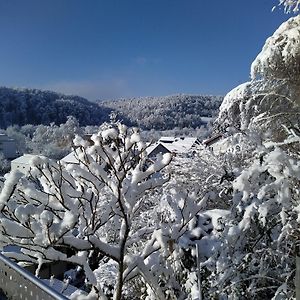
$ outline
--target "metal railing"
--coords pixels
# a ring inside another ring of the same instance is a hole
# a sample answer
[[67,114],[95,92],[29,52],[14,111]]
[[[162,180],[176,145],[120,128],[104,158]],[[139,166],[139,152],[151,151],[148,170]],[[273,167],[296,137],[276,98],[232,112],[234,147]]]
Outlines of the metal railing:
[[8,299],[36,300],[51,300],[55,299],[60,300],[64,300],[69,299],[58,292],[30,273],[26,270],[15,263],[0,253],[0,289],[4,292]]

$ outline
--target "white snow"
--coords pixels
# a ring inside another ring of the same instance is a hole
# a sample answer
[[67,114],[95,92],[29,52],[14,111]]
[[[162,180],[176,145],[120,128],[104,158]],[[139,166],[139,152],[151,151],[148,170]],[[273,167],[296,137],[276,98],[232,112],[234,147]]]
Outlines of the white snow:
[[289,19],[280,26],[270,38],[268,38],[262,50],[251,65],[251,78],[254,79],[259,76],[272,77],[280,79],[284,79],[290,76],[293,76],[293,80],[299,80],[299,73],[298,66],[300,59],[300,15]]

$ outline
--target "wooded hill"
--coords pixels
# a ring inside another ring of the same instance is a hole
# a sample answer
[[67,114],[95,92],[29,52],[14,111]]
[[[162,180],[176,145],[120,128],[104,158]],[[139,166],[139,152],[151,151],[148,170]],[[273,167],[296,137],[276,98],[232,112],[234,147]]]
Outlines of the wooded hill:
[[84,98],[76,96],[68,96],[50,91],[43,91],[35,89],[14,89],[12,88],[0,87],[0,128],[6,128],[11,125],[20,125],[31,124],[36,125],[43,124],[48,125],[51,123],[60,124],[66,122],[68,116],[75,116],[82,126],[87,125],[97,125],[107,120],[110,110],[100,107],[96,104],[89,101]]
[[114,112],[119,120],[128,125],[134,126],[138,126],[143,129],[167,130],[177,128],[196,128],[206,124],[211,118],[216,116],[223,97],[219,96],[185,95],[177,95],[161,97],[153,97],[122,99],[112,101],[108,101],[91,102],[84,98],[77,96],[70,96],[50,91],[43,91],[35,89],[17,89],[4,87],[0,87],[0,128],[4,129],[12,125],[23,125],[30,124],[37,125],[42,124],[47,125],[54,123],[58,125],[66,122],[68,116],[74,116],[79,122],[80,126],[94,125],[98,125],[110,119],[110,114]]
[[196,128],[206,124],[209,119],[216,116],[218,114],[218,110],[223,98],[222,96],[187,95],[180,94],[178,95],[174,95],[162,97],[153,97],[133,98],[110,101],[100,101],[100,105],[113,110],[117,113],[119,118],[124,120],[125,124],[129,122],[133,125],[145,129],[167,130],[172,129],[177,127],[182,128],[187,127]]

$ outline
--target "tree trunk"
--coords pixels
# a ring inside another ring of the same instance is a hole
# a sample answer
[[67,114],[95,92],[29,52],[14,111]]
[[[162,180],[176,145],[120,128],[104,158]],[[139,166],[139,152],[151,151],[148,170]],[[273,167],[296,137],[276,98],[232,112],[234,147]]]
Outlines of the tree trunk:
[[120,300],[122,295],[123,282],[123,278],[124,264],[123,259],[120,263],[119,261],[119,269],[118,273],[117,282],[116,291],[115,289],[113,300]]
[[120,257],[118,274],[117,279],[116,288],[114,294],[113,300],[121,300],[122,295],[122,291],[124,282],[123,278],[124,268],[124,260],[126,244],[129,233],[129,227],[130,226],[126,225],[126,229],[124,235],[124,236],[120,244]]

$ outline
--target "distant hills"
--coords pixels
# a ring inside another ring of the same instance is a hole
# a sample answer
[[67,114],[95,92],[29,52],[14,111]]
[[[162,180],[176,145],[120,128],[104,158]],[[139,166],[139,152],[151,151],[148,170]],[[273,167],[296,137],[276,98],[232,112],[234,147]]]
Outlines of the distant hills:
[[77,96],[67,96],[59,93],[34,89],[17,89],[0,87],[0,128],[4,129],[11,125],[21,125],[31,124],[35,125],[42,124],[49,125],[50,123],[61,124],[66,122],[68,116],[73,116],[77,118],[81,126],[94,125],[99,125],[104,122],[109,120],[111,112],[115,112],[118,118],[128,125],[134,126],[138,126],[144,129],[166,130],[168,129],[189,127],[196,128],[206,123],[209,118],[216,116],[223,97],[219,96],[183,95],[177,95],[162,97],[150,97],[123,99],[111,101],[107,101],[91,102],[84,98]]
[[32,124],[34,125],[43,124],[47,125],[51,123],[60,124],[66,122],[68,116],[72,115],[78,119],[80,125],[97,125],[107,120],[110,110],[101,107],[95,103],[90,102],[82,97],[74,96],[69,96],[49,91],[43,91],[35,89],[17,89],[2,87],[0,87],[0,128],[6,128],[11,125],[19,125]]
[[180,94],[178,95],[174,95],[162,97],[152,97],[134,98],[111,101],[103,101],[99,102],[100,106],[112,109],[116,114],[117,112],[119,118],[124,120],[132,125],[138,126],[145,129],[168,130],[176,127],[180,128],[189,127],[195,128],[206,124],[210,117],[211,118],[217,116],[220,105],[224,96],[187,95]]

